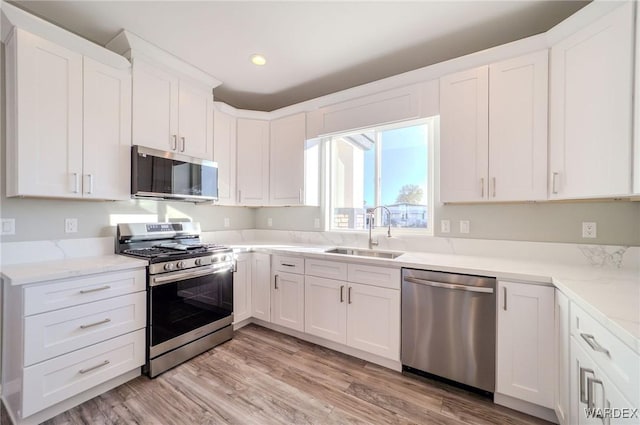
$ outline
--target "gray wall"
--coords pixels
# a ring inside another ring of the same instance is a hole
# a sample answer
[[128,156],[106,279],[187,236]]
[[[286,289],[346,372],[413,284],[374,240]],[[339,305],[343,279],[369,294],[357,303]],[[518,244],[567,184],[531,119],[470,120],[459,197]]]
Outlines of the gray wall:
[[[171,219],[187,218],[200,222],[204,231],[243,229],[250,229],[255,227],[254,211],[248,208],[236,207],[225,207],[179,202],[135,200],[113,202],[107,201],[85,201],[6,198],[5,169],[6,135],[4,45],[0,42],[0,146],[0,218],[14,218],[16,222],[16,235],[0,236],[0,242],[52,239],[79,238],[115,235],[115,228],[112,222],[125,221],[126,217],[117,216],[126,214],[135,215],[145,214],[155,217],[152,221]],[[65,234],[64,229],[64,218],[78,218],[78,233]],[[224,227],[224,218],[229,218],[229,228]]]
[[[577,202],[514,204],[452,205],[437,205],[435,211],[435,236],[483,239],[514,240],[550,242],[581,243],[640,246],[640,202],[610,201],[612,202]],[[316,231],[313,220],[323,216],[319,207],[290,207],[288,208],[261,208],[256,213],[256,229]],[[585,239],[581,238],[583,221],[597,222],[597,239]],[[440,233],[440,219],[448,219],[451,223],[451,234]],[[461,234],[459,231],[459,220],[470,220],[470,234]],[[272,227],[267,226],[268,217],[272,217]]]

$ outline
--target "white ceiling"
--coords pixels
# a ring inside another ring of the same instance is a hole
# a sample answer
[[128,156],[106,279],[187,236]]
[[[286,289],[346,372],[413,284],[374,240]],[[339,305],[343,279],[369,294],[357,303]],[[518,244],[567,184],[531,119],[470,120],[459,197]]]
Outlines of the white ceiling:
[[[22,1],[12,3],[103,46],[122,29],[126,29],[196,66],[224,83],[215,90],[215,97],[236,107],[267,111],[512,41],[545,31],[585,5],[586,1],[361,1],[357,2],[297,1],[280,2],[260,1]],[[249,55],[262,52],[268,59],[267,66],[257,67],[249,62]]]

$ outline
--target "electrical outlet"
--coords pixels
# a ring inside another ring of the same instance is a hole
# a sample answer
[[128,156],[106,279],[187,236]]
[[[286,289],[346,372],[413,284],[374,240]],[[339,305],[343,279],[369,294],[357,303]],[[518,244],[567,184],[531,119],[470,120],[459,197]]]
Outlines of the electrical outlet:
[[227,217],[225,217],[224,220],[224,227],[226,228],[230,227],[230,219]]
[[441,220],[441,233],[450,233],[450,220]]
[[12,219],[1,219],[1,231],[0,233],[3,235],[14,235],[15,233],[15,219],[11,218]]
[[272,227],[273,223],[273,221],[271,217],[270,216],[267,220],[267,225],[268,227]]
[[315,218],[314,221],[314,227],[315,229],[319,229],[320,227],[320,218]]
[[466,234],[470,233],[470,222],[467,220],[461,220],[459,223],[460,233]]
[[594,222],[583,222],[582,225],[582,237],[585,238],[596,238],[597,236],[597,224]]
[[78,219],[76,218],[68,218],[66,219],[65,220],[65,233],[77,233],[78,231]]

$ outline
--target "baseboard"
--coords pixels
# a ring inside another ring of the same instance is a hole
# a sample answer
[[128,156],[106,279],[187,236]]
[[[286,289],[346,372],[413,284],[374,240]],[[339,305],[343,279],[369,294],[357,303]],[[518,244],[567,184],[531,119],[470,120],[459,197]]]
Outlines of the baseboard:
[[554,410],[534,404],[502,394],[496,393],[494,395],[494,403],[500,405],[540,418],[553,423],[558,424],[559,422]]
[[[110,380],[70,398],[36,413],[26,418],[19,420],[14,412],[7,408],[7,412],[14,425],[37,425],[62,413],[82,403],[125,383],[141,375],[140,367]],[[3,396],[2,401],[6,408],[7,404]]]
[[249,324],[253,323],[254,318],[248,318],[239,322],[235,322],[233,323],[233,327],[234,331],[240,329],[245,326]]
[[261,320],[262,319],[250,318],[250,322],[275,331],[298,338],[305,341],[331,349],[378,365],[400,372],[402,371],[402,365],[400,361],[396,361],[382,357],[369,353],[312,335]]

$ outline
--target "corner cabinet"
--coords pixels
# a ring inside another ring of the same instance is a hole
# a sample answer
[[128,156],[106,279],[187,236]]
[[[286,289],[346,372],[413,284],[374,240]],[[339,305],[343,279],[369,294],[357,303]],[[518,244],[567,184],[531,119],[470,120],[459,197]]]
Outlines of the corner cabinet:
[[131,78],[130,67],[124,58],[114,58],[122,67],[116,68],[101,63],[16,27],[7,43],[6,51],[7,63],[7,196],[32,196],[62,198],[80,198],[122,200],[130,198],[130,180]]
[[548,51],[544,50],[444,77],[440,79],[441,123],[441,167],[441,202],[517,201],[546,199],[547,123]]
[[237,123],[237,171],[237,198],[239,205],[256,206],[268,205],[269,197],[269,121],[238,118]]
[[611,197],[631,194],[632,170],[632,130],[633,66],[634,2],[624,3],[598,20],[576,32],[551,47],[550,90],[550,157],[549,196],[553,199]]
[[133,61],[133,144],[205,159],[212,160],[213,156],[213,100],[211,88],[191,81],[177,73],[135,57]]
[[213,151],[213,159],[218,165],[218,204],[223,205],[234,205],[237,203],[236,186],[236,118],[217,109],[214,109],[214,128]]
[[554,317],[554,287],[503,281],[498,282],[496,371],[496,393],[508,396],[550,409],[554,409],[554,362],[555,358]]
[[270,205],[299,205],[304,204],[303,192],[304,188],[304,175],[305,157],[304,152],[306,136],[306,114],[302,113],[295,115],[270,121]]

